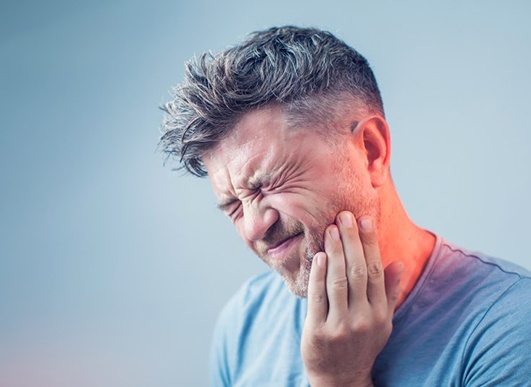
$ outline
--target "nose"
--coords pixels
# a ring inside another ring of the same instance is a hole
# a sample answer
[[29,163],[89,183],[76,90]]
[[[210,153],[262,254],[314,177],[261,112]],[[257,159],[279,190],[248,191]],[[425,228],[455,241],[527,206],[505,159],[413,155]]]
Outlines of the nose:
[[256,241],[264,238],[264,237],[271,226],[276,223],[279,217],[277,210],[267,206],[265,206],[263,202],[249,202],[245,204],[243,208],[244,224],[244,232],[247,239],[251,241]]

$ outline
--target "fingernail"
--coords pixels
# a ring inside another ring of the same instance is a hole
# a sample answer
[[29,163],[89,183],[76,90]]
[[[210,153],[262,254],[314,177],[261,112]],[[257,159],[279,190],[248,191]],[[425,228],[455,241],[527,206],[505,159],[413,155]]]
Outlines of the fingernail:
[[405,265],[401,262],[399,262],[398,265],[397,269],[398,273],[397,278],[397,284],[398,282],[399,284],[402,279],[403,274],[405,267]]
[[397,269],[401,276],[403,272],[405,267],[404,263],[400,261],[399,263],[398,261],[397,267],[398,265]]
[[351,213],[347,212],[342,212],[340,215],[340,223],[346,227],[352,227],[353,222],[352,215]]
[[369,232],[373,230],[373,226],[372,219],[368,217],[362,217],[360,221],[360,226],[363,231]]
[[331,236],[333,240],[338,241],[340,239],[338,229],[336,227],[332,227],[330,230],[330,236]]

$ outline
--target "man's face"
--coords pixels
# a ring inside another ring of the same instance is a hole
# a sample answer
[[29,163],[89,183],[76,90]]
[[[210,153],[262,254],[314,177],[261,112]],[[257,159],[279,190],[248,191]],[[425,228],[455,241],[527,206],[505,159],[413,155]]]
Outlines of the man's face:
[[242,117],[232,132],[212,150],[202,156],[220,207],[232,220],[239,234],[248,246],[270,266],[280,274],[292,292],[301,297],[306,297],[310,269],[313,256],[320,251],[324,251],[323,242],[325,228],[334,221],[336,214],[342,210],[351,210],[355,216],[370,215],[378,220],[379,210],[378,199],[367,172],[364,151],[358,146],[359,142],[351,132],[349,120],[330,131],[330,136],[339,136],[333,141],[325,141],[324,135],[315,128],[307,127],[290,127],[284,113],[278,107],[270,107],[248,113]]

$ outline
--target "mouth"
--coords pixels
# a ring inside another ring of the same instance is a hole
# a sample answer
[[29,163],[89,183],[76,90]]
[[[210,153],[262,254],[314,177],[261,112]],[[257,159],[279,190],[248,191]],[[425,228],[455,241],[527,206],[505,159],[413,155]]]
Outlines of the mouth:
[[273,247],[269,248],[267,252],[269,256],[276,259],[280,259],[285,253],[287,251],[301,238],[303,233],[301,232],[281,241]]

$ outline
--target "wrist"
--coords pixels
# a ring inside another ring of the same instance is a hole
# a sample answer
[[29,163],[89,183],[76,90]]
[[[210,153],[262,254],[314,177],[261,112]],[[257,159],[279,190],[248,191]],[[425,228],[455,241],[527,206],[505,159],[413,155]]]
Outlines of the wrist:
[[326,376],[317,376],[309,379],[311,387],[374,387],[372,380],[371,375],[366,376],[358,375],[346,377],[339,377],[336,375]]

